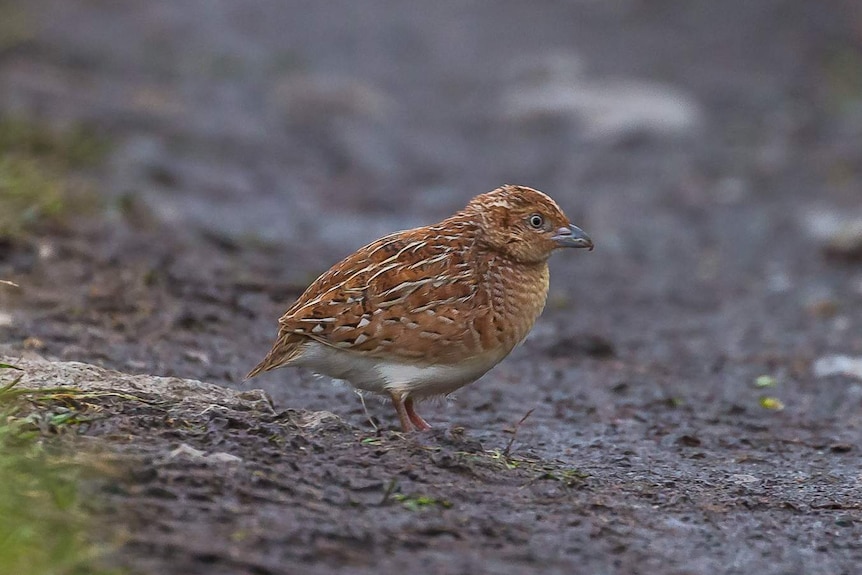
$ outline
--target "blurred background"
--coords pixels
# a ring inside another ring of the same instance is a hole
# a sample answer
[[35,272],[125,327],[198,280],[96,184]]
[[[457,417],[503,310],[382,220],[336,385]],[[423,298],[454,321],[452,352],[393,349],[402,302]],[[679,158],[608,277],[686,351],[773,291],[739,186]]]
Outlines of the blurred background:
[[[799,418],[835,413],[858,404],[862,389],[849,383],[821,393],[811,367],[823,354],[860,354],[862,172],[862,4],[852,0],[814,3],[802,0],[577,0],[553,2],[277,1],[160,0],[112,2],[101,0],[3,0],[0,4],[0,274],[26,287],[0,293],[0,334],[13,353],[92,361],[127,371],[177,375],[233,385],[269,350],[279,315],[313,278],[354,249],[390,231],[437,221],[464,206],[471,197],[507,182],[532,186],[552,195],[597,244],[595,252],[554,256],[550,307],[524,348],[486,380],[463,391],[460,406],[428,417],[498,423],[517,420],[526,404],[539,406],[536,422],[597,421],[674,397],[711,405],[755,404],[750,382],[765,372],[795,383],[783,400]],[[352,395],[287,369],[259,380],[282,405],[332,409],[362,426],[365,417]]]
[[[184,377],[236,388],[271,347],[279,317],[312,280],[344,256],[387,232],[438,221],[504,182],[545,190],[594,239],[597,249],[553,256],[549,304],[527,341],[480,381],[421,411],[438,432],[401,439],[374,431],[398,426],[390,406],[375,400],[363,405],[349,388],[291,368],[266,374],[245,385],[264,388],[274,400],[276,416],[207,408],[186,420],[196,403],[148,409],[119,395],[120,415],[94,405],[81,420],[66,408],[45,434],[66,424],[138,462],[138,471],[102,492],[112,510],[102,521],[122,543],[119,563],[153,573],[405,572],[474,573],[853,573],[860,563],[859,454],[862,424],[862,2],[797,0],[362,0],[0,0],[0,358],[34,357],[99,364],[125,372]],[[35,509],[34,550],[54,524],[41,523],[30,483],[12,484],[10,501]],[[290,409],[329,410],[341,417],[309,430],[292,427]],[[184,442],[228,455],[233,463],[206,463]]]

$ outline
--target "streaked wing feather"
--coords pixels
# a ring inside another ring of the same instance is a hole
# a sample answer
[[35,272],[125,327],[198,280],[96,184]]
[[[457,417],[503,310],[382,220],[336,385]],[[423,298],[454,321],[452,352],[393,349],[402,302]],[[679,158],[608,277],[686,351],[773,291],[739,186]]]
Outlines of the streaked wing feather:
[[469,258],[475,255],[470,246],[475,234],[469,221],[449,219],[436,226],[395,233],[380,239],[350,255],[315,281],[280,320],[282,332],[304,335],[327,345],[376,357],[399,357],[409,361],[437,361],[458,360],[480,349],[482,344],[474,328],[488,308],[480,277],[482,266]]

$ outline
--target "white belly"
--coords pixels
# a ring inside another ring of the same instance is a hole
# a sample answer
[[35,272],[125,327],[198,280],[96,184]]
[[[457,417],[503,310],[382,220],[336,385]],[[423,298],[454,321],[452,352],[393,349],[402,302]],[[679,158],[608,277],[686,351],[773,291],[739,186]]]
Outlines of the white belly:
[[487,354],[453,365],[425,365],[387,361],[377,358],[372,358],[324,345],[310,340],[300,356],[289,365],[306,367],[318,373],[337,379],[345,380],[358,389],[381,394],[395,392],[407,397],[419,398],[449,394],[480,377],[506,356],[498,354]]

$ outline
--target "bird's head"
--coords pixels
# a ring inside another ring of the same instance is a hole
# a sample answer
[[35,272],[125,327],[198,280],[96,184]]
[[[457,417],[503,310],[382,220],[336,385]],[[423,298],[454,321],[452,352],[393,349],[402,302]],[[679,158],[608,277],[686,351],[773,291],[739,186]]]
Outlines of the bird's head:
[[466,210],[476,215],[481,227],[479,239],[484,245],[507,256],[513,260],[525,263],[538,263],[546,260],[556,248],[569,247],[593,249],[593,243],[587,234],[572,224],[555,202],[543,193],[531,188],[512,185],[505,185],[492,191],[475,197],[467,205]]

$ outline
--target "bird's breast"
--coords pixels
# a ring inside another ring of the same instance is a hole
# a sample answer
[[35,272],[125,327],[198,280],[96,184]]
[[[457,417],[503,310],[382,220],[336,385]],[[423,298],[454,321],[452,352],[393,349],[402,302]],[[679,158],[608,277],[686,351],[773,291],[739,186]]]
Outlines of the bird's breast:
[[486,287],[489,296],[488,311],[479,329],[482,336],[484,350],[504,349],[506,354],[525,338],[542,312],[546,302],[549,284],[549,271],[546,263],[532,265],[491,265],[486,275]]

